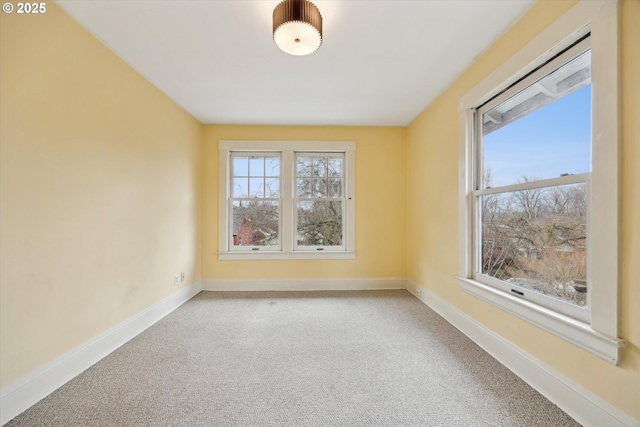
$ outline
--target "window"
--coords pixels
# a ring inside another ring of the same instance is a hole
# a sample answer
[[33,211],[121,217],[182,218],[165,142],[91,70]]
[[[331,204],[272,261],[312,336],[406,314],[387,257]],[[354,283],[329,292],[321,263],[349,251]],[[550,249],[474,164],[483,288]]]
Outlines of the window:
[[330,141],[319,142],[233,141],[220,141],[220,198],[219,259],[355,259],[355,143]]
[[473,278],[477,280],[585,322],[589,317],[587,266],[588,238],[587,234],[588,188],[591,175],[590,151],[591,143],[591,57],[588,37],[475,111],[476,130],[474,157],[476,170],[473,195]]
[[232,175],[230,196],[231,216],[230,214],[232,238],[230,240],[230,249],[239,250],[248,248],[254,249],[280,249],[280,236],[279,232],[281,199],[280,194],[280,156],[272,154],[244,152],[231,152],[231,159]]
[[296,195],[295,199],[296,213],[296,248],[312,250],[343,249],[344,223],[342,214],[345,203],[343,185],[343,177],[344,153],[331,154],[321,153],[296,153]]
[[617,13],[615,3],[582,1],[463,97],[460,103],[461,144],[460,149],[460,208],[459,281],[461,289],[558,336],[612,363],[617,363],[619,348],[625,342],[617,338],[617,152],[618,141],[617,128]]

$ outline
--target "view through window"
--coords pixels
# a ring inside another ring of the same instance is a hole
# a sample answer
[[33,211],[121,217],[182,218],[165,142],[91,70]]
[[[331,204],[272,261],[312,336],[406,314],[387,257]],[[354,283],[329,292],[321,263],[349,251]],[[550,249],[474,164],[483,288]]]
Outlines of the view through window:
[[332,154],[313,154],[306,153],[297,155],[296,172],[297,246],[341,246],[343,241],[343,160],[344,156],[340,153]]
[[582,308],[588,305],[587,251],[588,247],[587,225],[588,189],[591,167],[591,87],[590,83],[591,67],[590,51],[588,50],[498,104],[478,111],[479,131],[476,202],[476,272],[505,284],[509,291],[522,295],[526,289]]
[[280,186],[281,164],[280,155],[252,153],[233,153],[232,158],[232,174],[233,178],[231,195],[232,215],[232,246],[238,248],[250,246],[261,247],[279,247],[280,199]]

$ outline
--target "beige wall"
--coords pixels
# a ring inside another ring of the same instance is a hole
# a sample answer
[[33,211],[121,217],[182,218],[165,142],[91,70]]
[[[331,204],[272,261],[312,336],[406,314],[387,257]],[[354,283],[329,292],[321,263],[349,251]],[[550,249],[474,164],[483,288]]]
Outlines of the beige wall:
[[628,0],[622,4],[622,95],[623,104],[622,153],[622,218],[620,274],[620,336],[630,342],[620,366],[616,367],[578,348],[461,291],[454,277],[457,272],[458,200],[458,101],[468,91],[573,5],[574,1],[541,1],[488,50],[447,90],[410,125],[407,131],[407,185],[408,192],[407,227],[418,234],[407,242],[407,276],[413,281],[429,290],[550,366],[627,413],[640,419],[640,296],[640,223],[637,219],[640,208],[640,151],[637,144],[640,139],[640,88],[639,79],[640,1]]
[[176,291],[172,278],[174,273],[186,272],[185,284],[200,280],[200,201],[202,129],[200,124],[144,79],[50,1],[45,15],[2,14],[0,24],[1,97],[0,198],[1,238],[0,383],[3,387],[111,328]]
[[[203,255],[202,272],[203,278],[216,279],[261,278],[405,278],[405,221],[406,203],[404,189],[406,185],[405,162],[405,128],[394,127],[297,127],[267,126],[215,126],[205,126],[204,164]],[[356,141],[356,244],[357,258],[353,260],[313,260],[219,261],[217,256],[218,246],[218,140],[327,140]]]

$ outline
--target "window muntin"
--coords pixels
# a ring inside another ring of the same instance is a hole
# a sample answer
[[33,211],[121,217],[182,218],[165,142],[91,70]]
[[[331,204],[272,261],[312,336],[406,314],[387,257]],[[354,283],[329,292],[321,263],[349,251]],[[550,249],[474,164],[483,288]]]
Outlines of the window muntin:
[[591,99],[589,39],[587,39],[542,67],[544,78],[524,80],[478,110],[476,114],[476,183],[474,187],[474,265],[472,278],[578,319],[588,320],[589,295],[587,259],[587,219],[591,165],[590,158]]
[[247,250],[276,249],[280,248],[280,242],[281,172],[281,159],[279,153],[259,153],[231,152],[231,173],[230,222],[230,248],[237,250]]
[[296,217],[296,249],[303,250],[343,250],[344,231],[343,211],[344,201],[344,153],[296,153],[296,195],[295,199]]

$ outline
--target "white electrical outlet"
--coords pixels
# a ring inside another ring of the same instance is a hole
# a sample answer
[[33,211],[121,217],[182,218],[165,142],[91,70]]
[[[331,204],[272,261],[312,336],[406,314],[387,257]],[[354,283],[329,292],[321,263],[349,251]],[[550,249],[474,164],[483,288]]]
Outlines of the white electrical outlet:
[[180,281],[183,282],[185,281],[185,274],[186,273],[182,272],[180,277]]
[[180,276],[177,274],[175,275],[174,276],[174,284],[175,286],[179,285]]

